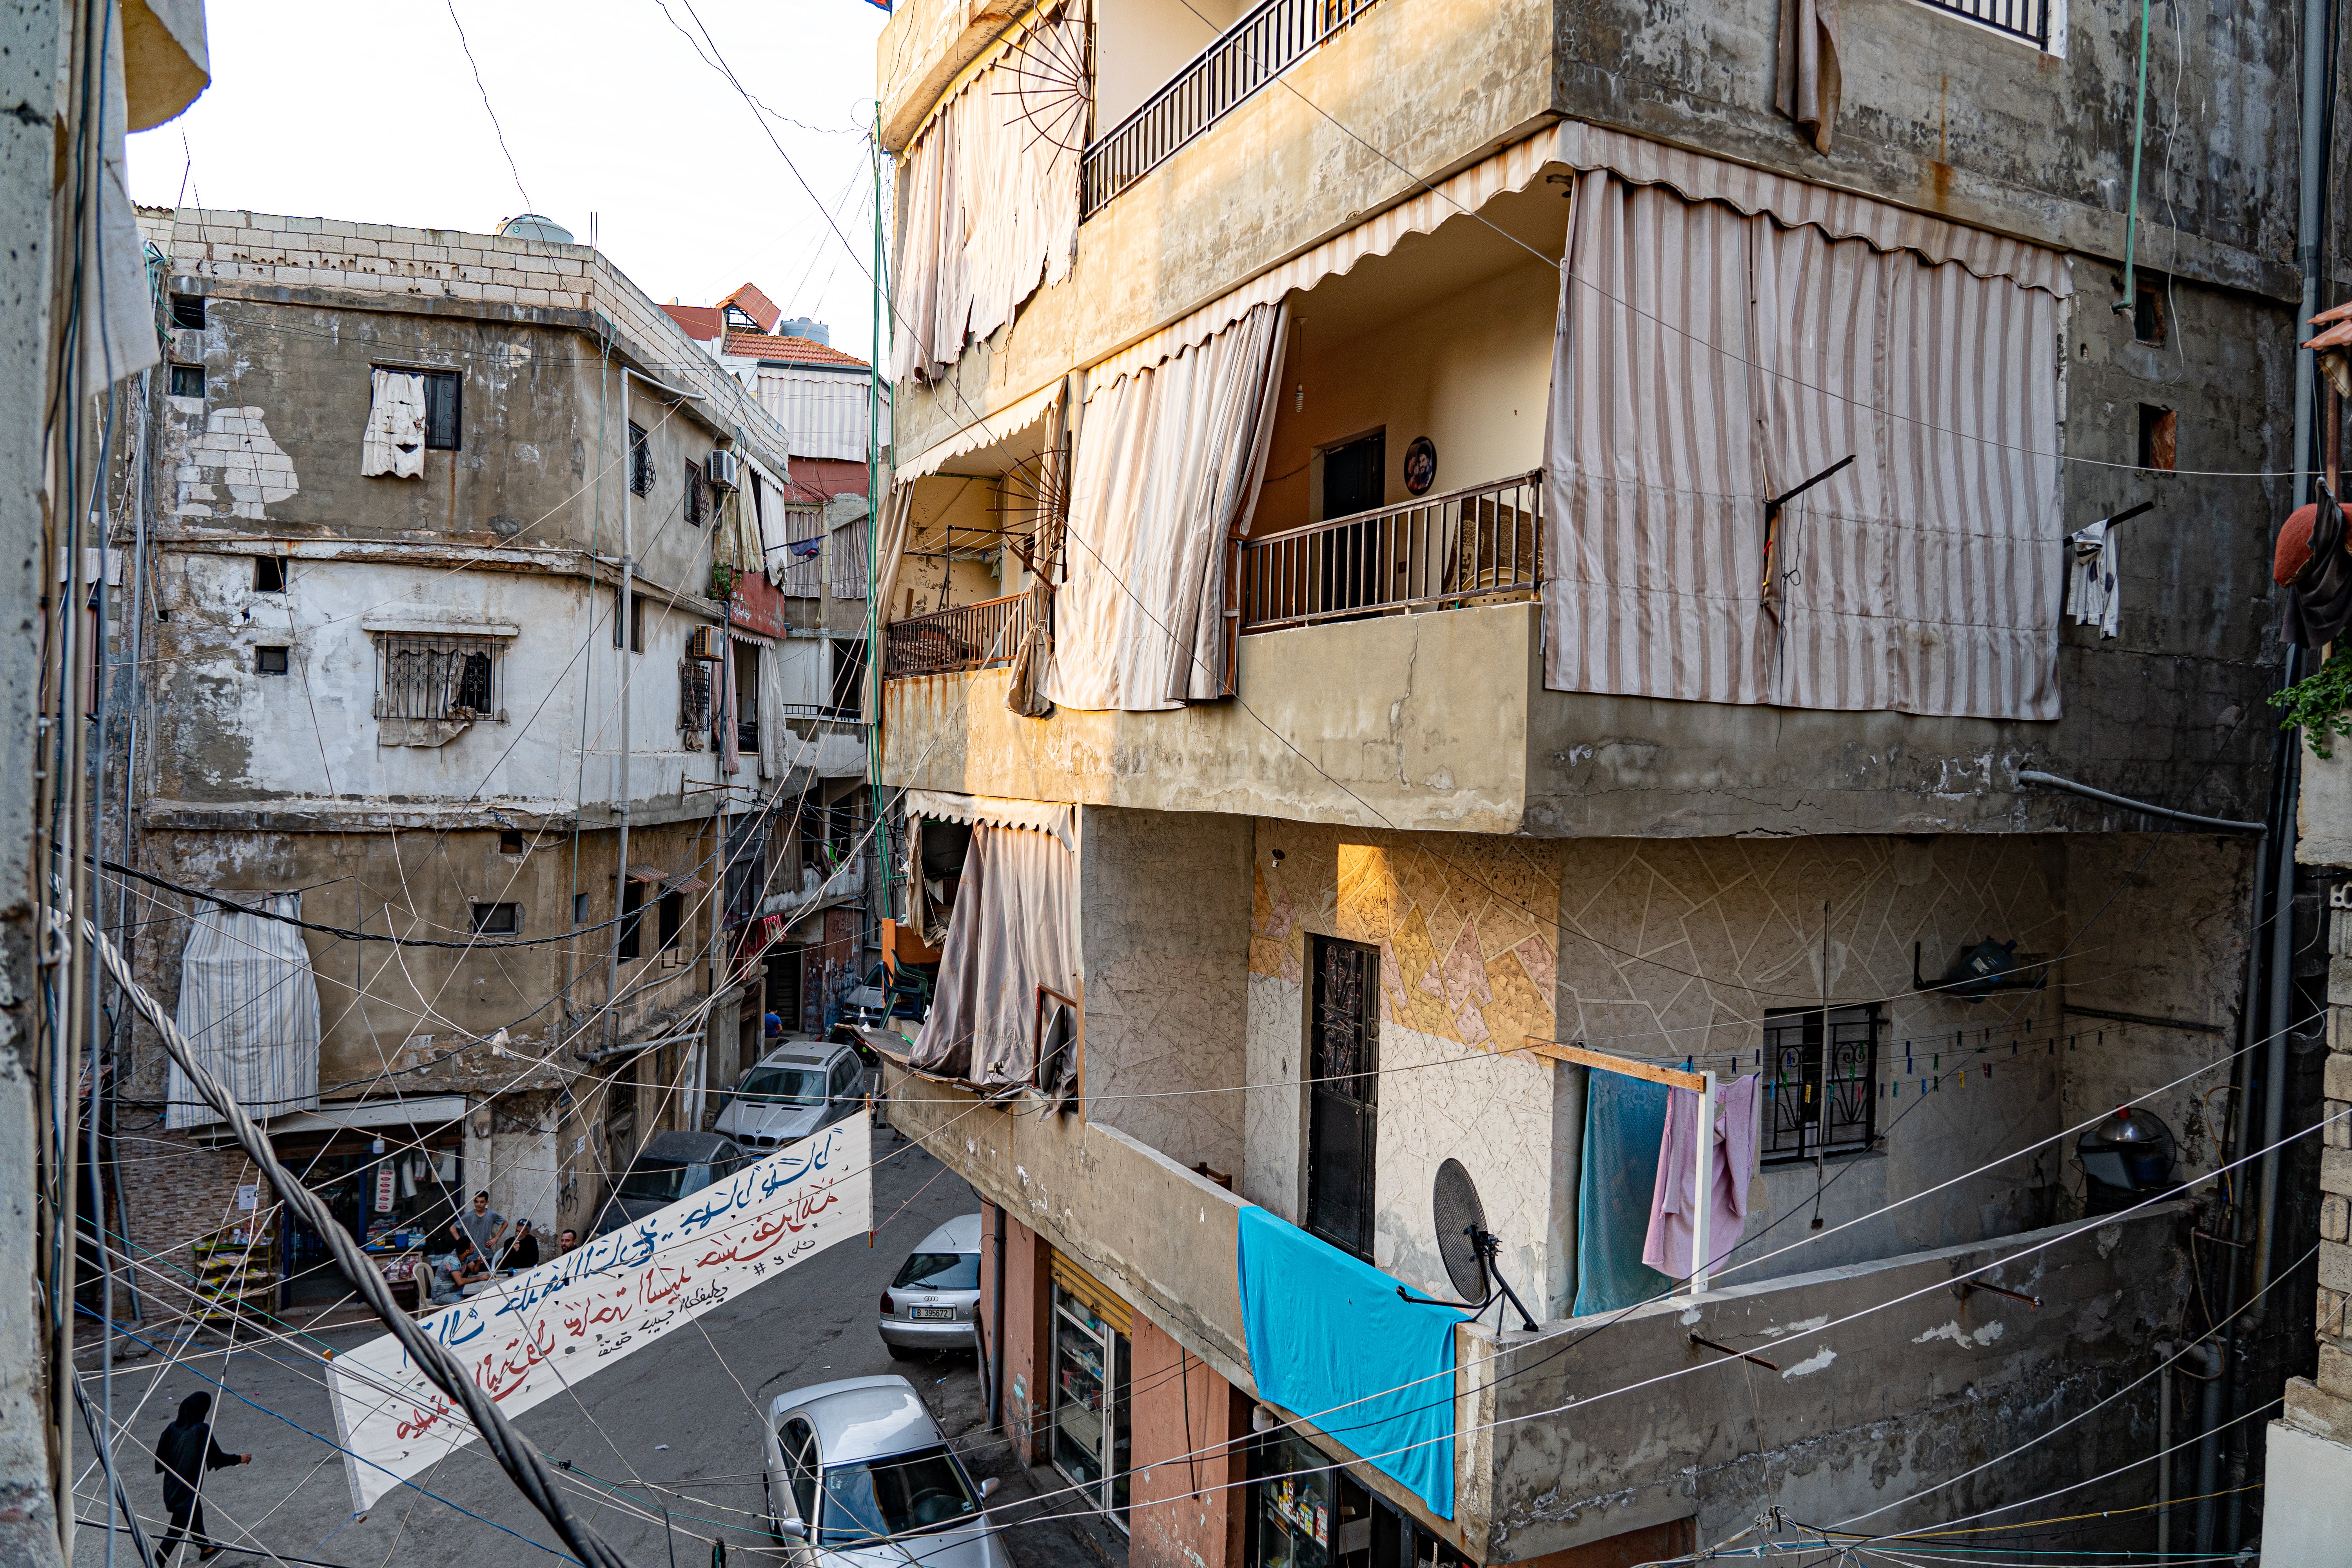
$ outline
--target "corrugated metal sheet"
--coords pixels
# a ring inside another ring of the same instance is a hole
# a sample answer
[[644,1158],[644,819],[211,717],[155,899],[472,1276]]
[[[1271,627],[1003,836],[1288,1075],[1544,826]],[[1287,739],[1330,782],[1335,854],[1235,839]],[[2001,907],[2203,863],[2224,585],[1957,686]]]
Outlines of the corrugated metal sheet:
[[[1595,171],[1578,183],[1554,363],[1547,491],[1546,682],[1549,688],[1709,701],[2041,720],[2057,717],[2055,652],[2062,573],[2057,499],[2057,292],[2022,281],[2040,263],[2000,277],[1800,226]],[[1767,562],[1763,501],[1853,454],[1856,463],[1783,509],[1772,560]]]
[[761,405],[776,417],[787,432],[792,457],[864,461],[867,455],[869,381],[866,375],[762,366],[758,370],[755,393]]

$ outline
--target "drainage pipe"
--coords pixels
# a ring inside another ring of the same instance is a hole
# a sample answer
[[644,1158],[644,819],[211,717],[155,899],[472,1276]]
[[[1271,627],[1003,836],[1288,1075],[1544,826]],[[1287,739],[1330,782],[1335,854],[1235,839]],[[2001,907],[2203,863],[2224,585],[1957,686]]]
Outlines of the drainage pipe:
[[999,1432],[1003,1427],[1003,1401],[1005,1291],[1005,1215],[1002,1204],[990,1204],[992,1218],[993,1276],[988,1377],[989,1431]]

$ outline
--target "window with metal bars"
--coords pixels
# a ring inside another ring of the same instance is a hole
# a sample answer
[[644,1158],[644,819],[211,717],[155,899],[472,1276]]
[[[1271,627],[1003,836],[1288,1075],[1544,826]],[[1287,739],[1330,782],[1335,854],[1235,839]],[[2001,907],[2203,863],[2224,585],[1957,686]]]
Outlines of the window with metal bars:
[[712,666],[706,662],[688,658],[680,663],[680,703],[678,727],[684,737],[684,744],[688,750],[703,750],[711,721],[712,684]]
[[655,486],[655,474],[647,430],[633,421],[628,426],[629,455],[629,486],[632,492],[641,497],[650,494]]
[[708,483],[698,465],[689,458],[685,465],[684,518],[690,526],[702,526],[706,520],[709,510]]
[[488,720],[498,718],[499,642],[494,637],[389,633],[377,638],[378,678],[374,716],[379,719]]
[[1765,1092],[1759,1163],[1795,1162],[1866,1152],[1874,1146],[1878,1053],[1883,1021],[1878,1005],[1828,1008],[1828,1038],[1825,1055],[1822,1009],[1771,1010],[1766,1014],[1762,1086]]

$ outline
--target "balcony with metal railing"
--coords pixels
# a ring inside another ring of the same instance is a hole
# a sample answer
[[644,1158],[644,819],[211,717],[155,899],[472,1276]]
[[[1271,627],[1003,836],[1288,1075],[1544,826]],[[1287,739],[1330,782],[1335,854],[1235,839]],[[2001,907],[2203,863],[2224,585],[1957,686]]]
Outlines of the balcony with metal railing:
[[1240,629],[1244,635],[1371,615],[1503,603],[1534,597],[1541,583],[1542,469],[1329,521],[1246,542],[1240,553]]
[[951,673],[1010,664],[1027,635],[1026,594],[1016,594],[895,621],[886,627],[885,679]]
[[1375,0],[1265,0],[1231,26],[1119,123],[1093,141],[1084,151],[1081,168],[1081,216],[1090,216],[1337,33],[1351,25]]

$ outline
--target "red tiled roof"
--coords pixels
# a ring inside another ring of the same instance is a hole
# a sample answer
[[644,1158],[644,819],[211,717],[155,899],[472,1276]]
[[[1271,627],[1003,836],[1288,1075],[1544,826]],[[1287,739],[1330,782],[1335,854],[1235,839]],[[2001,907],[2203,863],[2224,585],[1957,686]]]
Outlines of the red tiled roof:
[[772,362],[833,366],[863,370],[870,368],[866,363],[844,352],[803,337],[782,337],[737,331],[727,334],[724,350],[725,354]]
[[719,300],[720,310],[731,304],[753,320],[763,332],[772,331],[782,321],[783,312],[753,284],[748,282]]
[[721,313],[719,308],[686,306],[672,303],[664,305],[663,309],[694,342],[704,342],[719,338],[722,330]]

